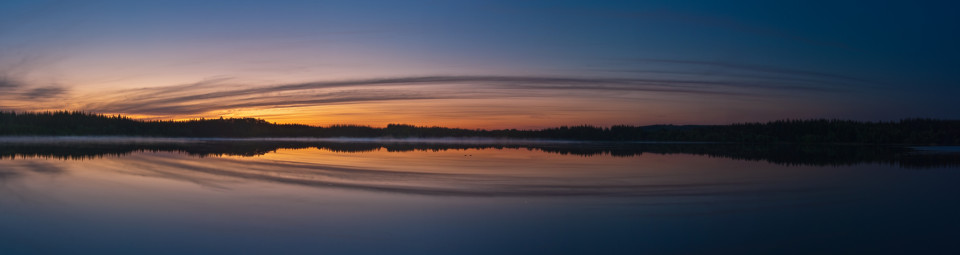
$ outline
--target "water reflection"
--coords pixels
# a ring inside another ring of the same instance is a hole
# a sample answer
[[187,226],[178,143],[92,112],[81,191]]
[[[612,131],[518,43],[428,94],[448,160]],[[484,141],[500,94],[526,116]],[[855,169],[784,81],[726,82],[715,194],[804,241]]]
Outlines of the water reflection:
[[[418,254],[791,254],[940,253],[951,246],[960,208],[955,201],[959,167],[906,172],[902,167],[937,167],[957,164],[951,151],[924,152],[892,147],[840,147],[738,146],[714,144],[648,144],[387,142],[162,140],[98,141],[61,140],[0,142],[0,254],[62,254],[80,251],[97,254]],[[940,161],[922,162],[925,157]]]
[[[225,182],[242,180],[324,188],[438,196],[480,196],[499,197],[522,196],[551,197],[591,196],[600,197],[675,197],[710,196],[755,192],[789,192],[790,187],[769,185],[771,178],[781,175],[798,178],[786,172],[757,174],[749,170],[728,171],[719,176],[708,172],[716,169],[711,164],[722,162],[729,167],[740,164],[712,159],[736,159],[753,168],[752,161],[761,161],[780,165],[803,166],[886,164],[902,167],[938,167],[959,165],[960,157],[953,153],[921,153],[898,147],[745,145],[705,144],[511,143],[365,143],[349,142],[180,140],[170,139],[154,141],[102,140],[98,142],[29,142],[7,143],[0,152],[0,158],[7,158],[1,178],[13,178],[28,172],[53,175],[65,172],[65,168],[80,166],[87,170],[94,169],[183,181],[217,189],[229,188]],[[81,160],[81,164],[46,159]],[[757,176],[764,176],[763,180],[751,180]],[[668,159],[670,164],[657,163]]]
[[32,140],[0,141],[0,159],[26,158],[32,157],[79,160],[107,156],[123,156],[138,152],[176,152],[198,157],[221,156],[253,156],[264,155],[282,149],[315,149],[334,152],[355,153],[378,151],[398,152],[421,151],[460,151],[474,149],[522,149],[564,155],[591,156],[637,157],[646,154],[686,154],[754,161],[762,161],[781,165],[844,166],[863,164],[886,164],[906,168],[960,167],[960,152],[952,150],[929,150],[919,151],[907,147],[887,146],[809,145],[705,144],[639,143],[573,143],[513,141],[509,142],[489,141],[474,143],[468,142],[386,142],[364,141],[336,142],[303,140],[213,140],[191,139],[143,139],[109,138],[90,140]]
[[[27,173],[53,175],[65,172],[62,168],[82,167],[83,171],[104,170],[131,175],[156,177],[198,184],[209,188],[226,189],[231,182],[240,180],[324,188],[438,196],[564,196],[684,196],[713,195],[724,192],[736,192],[750,188],[750,184],[738,182],[718,182],[714,180],[672,180],[661,178],[642,179],[646,172],[632,171],[631,160],[612,162],[579,159],[573,163],[568,159],[540,160],[534,165],[517,163],[523,159],[498,158],[502,155],[472,149],[420,157],[424,155],[385,156],[388,152],[362,157],[365,162],[337,159],[337,153],[283,149],[277,156],[292,158],[276,158],[214,157],[202,158],[167,152],[139,152],[116,158],[93,160],[76,163],[38,159],[19,159],[0,163],[4,167],[3,178],[10,178]],[[530,158],[542,152],[508,149],[507,153],[514,157]]]

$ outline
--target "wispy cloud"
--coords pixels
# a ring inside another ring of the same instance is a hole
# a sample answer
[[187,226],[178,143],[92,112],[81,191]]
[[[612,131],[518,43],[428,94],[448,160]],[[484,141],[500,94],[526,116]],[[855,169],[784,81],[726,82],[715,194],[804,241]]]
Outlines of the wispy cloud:
[[0,77],[0,90],[6,90],[20,87],[23,85],[19,82],[11,79],[7,77]]
[[658,63],[711,66],[715,67],[746,70],[783,76],[792,76],[842,81],[868,83],[875,83],[875,81],[849,76],[825,72],[773,67],[769,66],[755,65],[727,62],[692,60],[662,59],[637,59],[638,61]]
[[31,85],[12,78],[0,76],[0,110],[34,110],[27,108],[23,108],[18,105],[33,105],[33,107],[64,97],[69,93],[69,89],[58,85],[53,85],[40,87]]
[[[58,99],[68,94],[69,90],[65,87],[53,85],[44,87],[29,86],[19,83],[11,83],[5,86],[0,82],[0,99],[7,103],[7,102],[28,103],[41,104]],[[1,103],[0,107],[5,107]]]
[[219,80],[186,85],[128,90],[113,93],[109,96],[97,98],[94,102],[86,104],[82,109],[96,112],[129,113],[156,115],[183,115],[200,114],[212,111],[242,108],[279,108],[384,101],[435,99],[506,98],[529,97],[602,97],[606,95],[621,95],[625,93],[657,93],[726,96],[744,96],[759,95],[753,90],[758,88],[780,91],[824,91],[818,87],[768,85],[730,81],[635,78],[556,77],[542,76],[413,76],[407,77],[314,82],[263,86],[242,86],[227,80]]
[[37,55],[30,55],[18,54],[16,50],[0,49],[9,54],[0,56],[0,110],[35,110],[30,108],[22,108],[21,105],[31,105],[34,107],[42,105],[47,101],[51,101],[61,99],[71,92],[69,88],[61,85],[55,84],[49,81],[44,82],[36,78],[34,74],[43,69],[44,66],[55,62],[54,58]]
[[68,91],[65,88],[57,86],[50,86],[46,87],[34,88],[21,92],[20,96],[26,99],[30,99],[47,98],[56,97],[64,94]]

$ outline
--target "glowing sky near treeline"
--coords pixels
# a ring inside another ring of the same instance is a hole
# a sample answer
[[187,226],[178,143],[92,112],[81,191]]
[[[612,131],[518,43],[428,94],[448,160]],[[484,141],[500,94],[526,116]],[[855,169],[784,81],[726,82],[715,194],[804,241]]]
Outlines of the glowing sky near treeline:
[[76,110],[152,119],[254,117],[282,123],[383,125],[393,123],[473,128],[527,128],[568,125],[716,124],[796,118],[840,118],[862,120],[892,120],[911,117],[960,118],[954,99],[960,95],[957,60],[960,56],[960,17],[954,13],[960,6],[952,1],[827,1],[469,1],[45,1],[7,0],[0,2],[0,111]]

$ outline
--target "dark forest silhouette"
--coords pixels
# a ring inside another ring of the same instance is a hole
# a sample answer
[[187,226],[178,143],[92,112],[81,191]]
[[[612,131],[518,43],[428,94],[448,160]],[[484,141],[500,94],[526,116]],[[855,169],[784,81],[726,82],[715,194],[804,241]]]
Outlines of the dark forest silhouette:
[[0,135],[13,136],[135,136],[158,137],[378,137],[410,138],[465,137],[602,141],[683,141],[706,142],[761,143],[788,143],[821,144],[825,143],[866,144],[960,145],[960,120],[910,119],[888,122],[869,122],[819,119],[811,120],[783,120],[764,123],[745,123],[726,125],[669,125],[635,126],[619,125],[608,127],[576,126],[526,130],[509,129],[489,130],[431,127],[391,124],[383,128],[353,125],[338,125],[323,127],[295,124],[275,124],[259,119],[248,118],[206,119],[183,121],[141,121],[122,116],[111,116],[78,112],[52,112],[30,113],[0,112]]

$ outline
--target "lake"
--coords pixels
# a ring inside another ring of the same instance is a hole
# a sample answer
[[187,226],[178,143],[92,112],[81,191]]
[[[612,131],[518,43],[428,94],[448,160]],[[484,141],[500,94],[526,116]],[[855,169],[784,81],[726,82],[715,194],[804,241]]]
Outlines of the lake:
[[950,147],[908,148],[882,146],[816,146],[638,143],[593,143],[485,140],[233,139],[63,138],[0,138],[0,254],[886,254],[958,254],[960,222],[960,151]]

